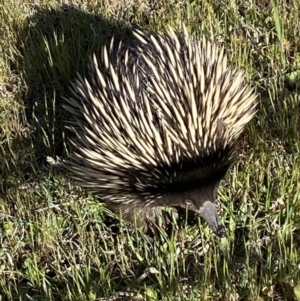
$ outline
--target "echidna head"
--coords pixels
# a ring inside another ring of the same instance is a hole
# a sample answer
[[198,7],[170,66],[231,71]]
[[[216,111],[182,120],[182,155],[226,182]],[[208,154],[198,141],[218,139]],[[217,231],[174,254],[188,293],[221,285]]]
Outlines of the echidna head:
[[219,181],[210,185],[206,186],[192,190],[186,192],[184,196],[185,200],[185,204],[187,205],[189,209],[199,214],[209,225],[214,233],[219,237],[223,237],[225,233],[225,228],[221,221],[219,216],[217,212],[216,205],[215,201],[218,187],[219,185]]
[[[168,179],[164,182],[165,195],[160,201],[161,204],[186,208],[195,212],[203,218],[209,225],[214,233],[219,237],[223,237],[225,233],[225,228],[217,212],[216,205],[216,197],[218,188],[221,181],[224,177],[232,162],[232,160],[228,158],[223,162],[216,162],[213,160],[209,165],[207,157],[206,164],[200,164],[194,161],[193,164],[187,161],[183,162],[180,169],[173,166],[176,171],[175,176]],[[165,183],[169,180],[169,184]]]

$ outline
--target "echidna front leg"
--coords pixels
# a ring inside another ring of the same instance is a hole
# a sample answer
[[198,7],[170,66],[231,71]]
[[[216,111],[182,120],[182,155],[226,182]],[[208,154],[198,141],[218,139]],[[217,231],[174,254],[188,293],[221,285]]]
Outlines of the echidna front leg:
[[145,216],[146,214],[144,231],[146,231],[150,229],[152,229],[156,226],[158,226],[165,229],[173,221],[178,219],[178,213],[176,209],[171,207],[163,207],[157,206],[159,207],[153,207],[146,210],[145,214]]
[[178,214],[176,208],[157,206],[149,206],[137,205],[133,208],[127,209],[123,207],[112,208],[116,213],[120,212],[120,217],[125,220],[129,221],[135,225],[139,228],[141,228],[143,232],[147,232],[150,230],[154,230],[155,227],[159,227],[164,228],[178,218]]

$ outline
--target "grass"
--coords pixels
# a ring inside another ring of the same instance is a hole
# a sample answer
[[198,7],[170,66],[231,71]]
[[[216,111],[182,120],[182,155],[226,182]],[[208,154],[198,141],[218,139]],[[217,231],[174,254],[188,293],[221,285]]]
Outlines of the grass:
[[[299,283],[300,203],[300,162],[299,158],[300,138],[300,69],[299,0],[253,1],[206,0],[202,1],[157,1],[111,0],[75,1],[73,6],[62,5],[60,1],[13,1],[3,0],[0,4],[0,231],[0,300],[213,300],[296,300],[293,288]],[[229,234],[221,240],[216,239],[205,224],[177,227],[170,233],[161,232],[153,237],[145,235],[133,227],[116,224],[103,205],[70,182],[63,170],[50,163],[66,157],[67,151],[63,125],[62,96],[68,96],[68,85],[78,72],[84,74],[89,55],[96,51],[114,35],[121,36],[128,34],[125,29],[129,24],[139,24],[146,29],[162,30],[168,25],[174,26],[183,22],[195,36],[208,35],[222,43],[232,63],[245,69],[248,77],[258,92],[258,114],[247,130],[237,163],[232,167],[219,192],[220,210]]]

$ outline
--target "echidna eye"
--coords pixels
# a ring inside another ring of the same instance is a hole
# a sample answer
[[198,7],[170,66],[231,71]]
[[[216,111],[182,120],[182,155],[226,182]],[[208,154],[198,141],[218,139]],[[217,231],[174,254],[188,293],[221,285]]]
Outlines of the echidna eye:
[[187,206],[194,206],[194,203],[190,200],[186,199],[185,202]]

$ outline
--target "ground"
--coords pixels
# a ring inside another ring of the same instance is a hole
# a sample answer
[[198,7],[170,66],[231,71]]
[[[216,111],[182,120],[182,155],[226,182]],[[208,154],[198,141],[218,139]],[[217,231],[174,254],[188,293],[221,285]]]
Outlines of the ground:
[[[299,281],[299,213],[300,163],[299,159],[300,139],[300,27],[299,18],[300,4],[299,0],[257,1],[205,0],[190,1],[162,0],[153,1],[113,0],[69,1],[13,1],[3,0],[0,4],[0,232],[0,300],[244,300],[297,300],[294,289]],[[247,79],[257,92],[258,113],[245,132],[237,160],[224,180],[219,191],[220,214],[228,230],[225,238],[217,239],[200,219],[196,225],[180,225],[167,233],[162,230],[155,236],[144,235],[137,229],[125,224],[117,225],[105,208],[95,197],[74,186],[59,164],[67,155],[66,137],[63,122],[66,113],[62,110],[63,96],[69,96],[68,85],[78,72],[84,74],[89,56],[96,51],[114,35],[126,35],[126,27],[139,24],[143,29],[162,30],[169,25],[175,26],[185,23],[189,31],[196,37],[207,35],[223,45],[231,63],[245,69]]]

